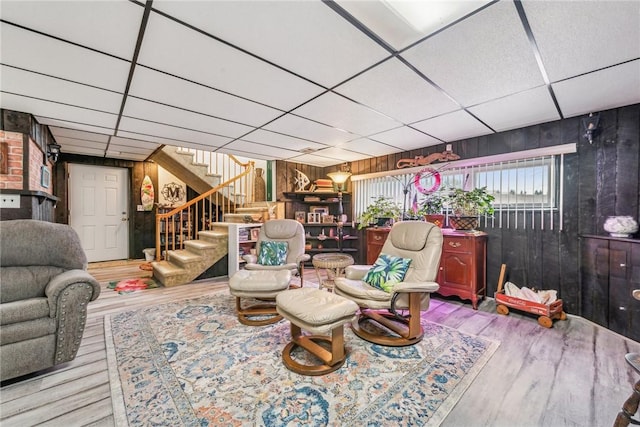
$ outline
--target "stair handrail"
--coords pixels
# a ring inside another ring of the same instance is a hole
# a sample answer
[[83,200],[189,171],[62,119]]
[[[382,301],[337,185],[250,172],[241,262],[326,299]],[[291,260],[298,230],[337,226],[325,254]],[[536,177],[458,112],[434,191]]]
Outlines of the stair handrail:
[[[233,155],[228,156],[240,166],[245,167],[243,172],[233,177],[202,194],[188,201],[184,204],[164,213],[156,213],[156,246],[155,261],[161,260],[162,246],[161,240],[162,234],[162,221],[166,221],[164,250],[169,250],[169,218],[179,214],[180,216],[178,233],[176,233],[175,226],[171,232],[172,236],[173,249],[175,250],[176,244],[176,234],[183,236],[183,215],[186,210],[187,224],[187,241],[197,237],[198,231],[197,223],[198,215],[197,213],[198,203],[215,195],[217,200],[220,196],[219,191],[244,178],[246,179],[255,171],[255,161],[249,161],[246,163],[239,162]],[[254,200],[256,194],[252,191],[243,200],[241,204],[243,206]],[[191,223],[192,219],[191,210],[193,206],[196,212],[196,225],[193,236],[191,234],[193,228]],[[222,218],[225,212],[224,205],[227,204],[227,209],[231,210],[231,203],[230,198],[226,197],[222,204]],[[205,210],[203,204],[202,215],[203,223],[206,218],[204,218]],[[218,203],[213,204],[210,199],[210,206],[220,207]],[[182,247],[185,244],[183,239],[178,246]],[[245,188],[252,188],[246,184]]]

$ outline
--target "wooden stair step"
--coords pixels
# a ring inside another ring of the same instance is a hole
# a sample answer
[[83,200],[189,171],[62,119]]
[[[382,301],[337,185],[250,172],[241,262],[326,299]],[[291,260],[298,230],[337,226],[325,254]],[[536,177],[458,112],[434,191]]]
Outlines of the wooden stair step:
[[250,213],[244,213],[232,214],[226,213],[224,217],[225,222],[238,223],[256,223],[261,222],[262,214]]
[[[171,250],[167,252],[167,257],[169,261],[185,268],[188,264],[202,262],[203,257],[197,253],[184,249],[180,250]],[[186,241],[184,246],[189,246],[187,243],[196,241]]]
[[162,261],[156,261],[151,263],[154,269],[154,275],[158,274],[160,276],[167,278],[184,274],[184,269],[176,265],[169,262],[169,261],[164,260]]
[[268,212],[268,207],[263,207],[257,206],[259,207],[240,207],[235,209],[236,214],[243,213],[259,213]]
[[[191,253],[201,250],[213,249],[218,248],[219,244],[215,242],[202,239],[197,240],[192,240],[184,242],[186,247],[192,250]],[[198,255],[195,255],[200,258],[202,258]]]

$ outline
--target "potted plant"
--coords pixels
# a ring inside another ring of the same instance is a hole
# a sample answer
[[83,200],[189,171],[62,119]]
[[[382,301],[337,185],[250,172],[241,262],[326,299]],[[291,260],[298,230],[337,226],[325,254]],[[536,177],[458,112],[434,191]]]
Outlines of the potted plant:
[[358,223],[358,230],[373,224],[382,225],[392,223],[399,218],[401,214],[401,210],[400,206],[389,198],[382,196],[378,196],[371,204],[367,206],[366,210],[359,215],[357,219]]
[[445,216],[443,212],[444,205],[447,199],[447,195],[444,193],[440,191],[429,193],[422,199],[422,203],[417,213],[423,217],[428,222],[433,223],[442,228],[445,221]]
[[458,230],[472,230],[476,228],[478,224],[477,217],[480,215],[492,215],[494,212],[493,204],[495,197],[487,192],[486,186],[468,191],[462,189],[456,188],[451,189],[447,197],[447,202],[453,214],[449,219],[450,226]]

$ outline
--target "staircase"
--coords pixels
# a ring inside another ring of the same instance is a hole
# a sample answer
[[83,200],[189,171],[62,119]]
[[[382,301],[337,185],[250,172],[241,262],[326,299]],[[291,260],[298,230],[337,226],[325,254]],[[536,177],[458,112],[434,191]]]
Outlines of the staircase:
[[[232,156],[216,154],[215,166],[221,168],[223,173],[212,172],[212,155],[208,162],[198,158],[200,152],[166,146],[152,157],[156,162],[182,180],[201,195],[168,212],[156,215],[156,261],[152,262],[153,277],[165,286],[169,287],[188,283],[192,281],[228,254],[229,248],[228,228],[214,226],[226,222],[259,222],[267,218],[270,205],[265,202],[250,203],[253,197],[254,162],[242,163]],[[219,155],[229,159],[226,165],[219,160]]]
[[152,262],[153,270],[153,277],[167,287],[175,286],[191,282],[209,268],[225,256],[228,252],[228,233],[217,231],[200,231],[198,234],[198,239],[184,242],[184,249],[172,250],[165,251],[165,260]]

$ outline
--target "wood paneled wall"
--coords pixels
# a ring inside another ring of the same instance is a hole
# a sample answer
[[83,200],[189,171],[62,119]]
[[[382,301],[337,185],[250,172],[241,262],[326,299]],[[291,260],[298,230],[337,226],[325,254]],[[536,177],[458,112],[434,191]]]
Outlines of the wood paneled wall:
[[[495,292],[501,263],[508,264],[508,279],[519,285],[558,290],[568,312],[582,316],[580,273],[580,236],[584,234],[605,234],[602,227],[608,215],[629,215],[640,219],[640,103],[601,112],[599,130],[591,145],[583,136],[581,116],[454,142],[451,149],[463,159],[493,155],[571,143],[577,143],[577,153],[564,156],[563,229],[558,231],[559,213],[554,213],[555,229],[507,228],[484,227],[488,235],[488,296]],[[445,143],[396,154],[352,162],[350,166],[353,175],[393,170],[399,158],[409,158],[444,151]],[[294,167],[304,171],[312,181],[339,167],[317,168],[278,161],[278,195],[282,198],[282,191],[293,191],[292,175]],[[503,222],[515,220],[515,213],[504,214]]]

